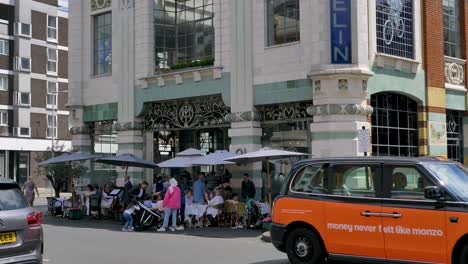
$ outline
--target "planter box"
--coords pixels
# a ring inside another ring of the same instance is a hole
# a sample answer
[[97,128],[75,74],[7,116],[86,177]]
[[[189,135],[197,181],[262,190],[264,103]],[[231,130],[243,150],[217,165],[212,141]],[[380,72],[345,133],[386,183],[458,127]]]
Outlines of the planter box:
[[70,208],[68,212],[68,218],[72,220],[78,220],[82,219],[83,216],[82,213],[81,209],[77,208]]
[[271,222],[266,223],[264,222],[263,221],[262,227],[264,231],[269,231],[270,229]]

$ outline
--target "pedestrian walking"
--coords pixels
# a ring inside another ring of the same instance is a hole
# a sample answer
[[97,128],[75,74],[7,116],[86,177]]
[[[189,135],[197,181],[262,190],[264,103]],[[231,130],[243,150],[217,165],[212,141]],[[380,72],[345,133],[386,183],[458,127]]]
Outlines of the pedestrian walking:
[[161,232],[165,232],[169,225],[169,220],[172,215],[172,225],[170,229],[172,231],[179,230],[183,230],[183,226],[177,228],[177,213],[181,206],[181,192],[178,186],[178,182],[172,177],[169,181],[169,186],[163,201],[163,206],[165,209],[165,211],[163,227],[162,227],[156,231]]
[[33,207],[33,204],[35,199],[35,195],[36,193],[39,197],[39,193],[37,188],[31,177],[28,177],[28,180],[24,183],[23,187],[23,191],[25,196],[26,201],[28,205],[28,206]]

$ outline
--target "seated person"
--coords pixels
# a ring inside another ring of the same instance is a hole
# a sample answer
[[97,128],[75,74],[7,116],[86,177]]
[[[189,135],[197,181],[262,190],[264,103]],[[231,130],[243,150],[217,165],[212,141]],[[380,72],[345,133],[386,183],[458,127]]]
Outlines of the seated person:
[[157,195],[156,202],[152,204],[150,208],[152,208],[153,211],[163,212],[164,211],[163,202],[161,195]]
[[90,184],[89,183],[86,187],[85,192],[84,190],[81,194],[81,197],[82,205],[84,205],[85,209],[85,215],[90,215],[90,196],[96,194],[96,193],[93,186]]
[[206,213],[208,219],[211,226],[217,226],[218,224],[216,220],[217,215],[220,213],[220,206],[224,205],[224,200],[222,196],[221,197],[221,193],[220,189],[215,191],[215,195],[211,200],[207,194],[205,198],[208,202],[208,207]]
[[393,190],[399,191],[406,190],[407,184],[407,179],[406,175],[400,172],[399,172],[392,174]]
[[152,204],[151,197],[150,195],[146,195],[144,196],[144,200],[143,202],[144,206],[149,207],[147,208],[152,208]]
[[111,210],[112,205],[114,200],[112,196],[109,196],[109,195],[111,191],[110,187],[107,183],[102,189],[101,200],[101,212],[104,217],[109,217]]
[[184,195],[185,203],[185,210],[184,214],[185,218],[184,221],[187,226],[190,227],[192,226],[193,218],[195,215],[193,207],[194,203],[194,199],[191,190],[187,190],[185,196]]

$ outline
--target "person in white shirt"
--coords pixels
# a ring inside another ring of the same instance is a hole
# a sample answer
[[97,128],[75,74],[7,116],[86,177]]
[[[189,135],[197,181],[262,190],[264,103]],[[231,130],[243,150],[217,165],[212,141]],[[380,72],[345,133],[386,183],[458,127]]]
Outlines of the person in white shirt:
[[220,207],[225,204],[224,203],[224,199],[221,195],[221,191],[217,189],[215,192],[215,196],[210,200],[209,201],[208,196],[206,193],[205,197],[208,202],[208,206],[206,214],[211,226],[217,226],[218,224],[216,220],[217,215],[220,213]]
[[96,194],[96,193],[92,185],[90,184],[89,183],[86,187],[85,192],[84,190],[81,194],[81,198],[82,204],[84,205],[86,212],[85,210],[85,215],[90,215],[90,196]]
[[112,208],[113,201],[113,197],[108,195],[111,191],[110,187],[107,183],[105,186],[104,184],[103,191],[101,197],[101,212],[104,217],[109,217],[111,206]]

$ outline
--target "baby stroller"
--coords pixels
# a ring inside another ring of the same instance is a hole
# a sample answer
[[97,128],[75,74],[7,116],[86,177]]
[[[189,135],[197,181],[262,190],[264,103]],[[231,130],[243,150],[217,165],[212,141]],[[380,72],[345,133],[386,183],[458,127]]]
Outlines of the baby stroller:
[[163,223],[164,217],[162,214],[151,210],[151,208],[146,207],[143,203],[139,202],[137,202],[137,206],[135,207],[134,216],[133,216],[135,221],[134,222],[135,230],[139,231],[151,229],[154,225],[158,229],[162,227]]
[[262,217],[260,206],[258,202],[253,200],[254,199],[251,199],[247,201],[247,227],[250,229],[258,229],[262,227],[262,223],[263,215]]

